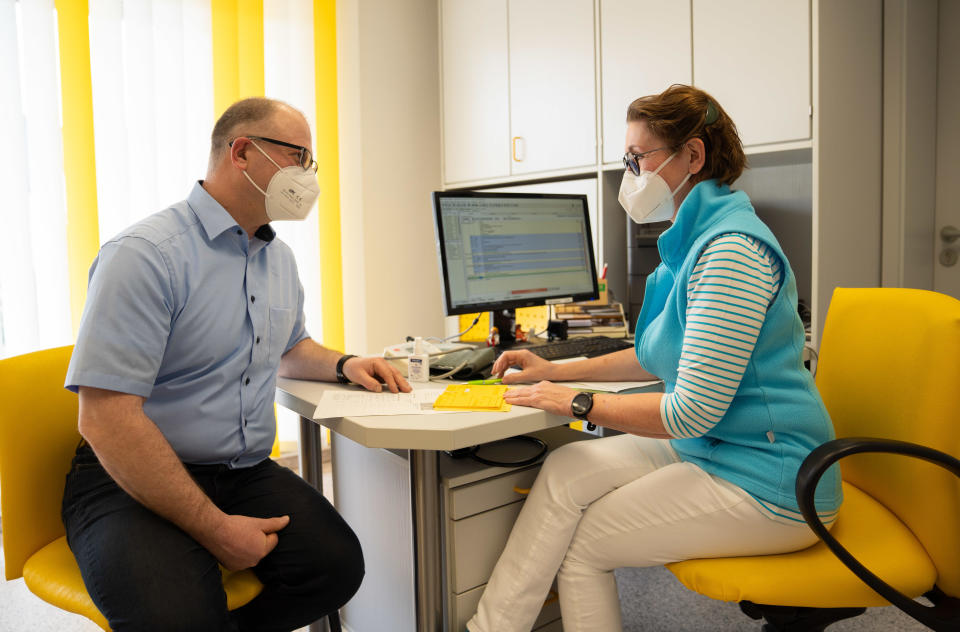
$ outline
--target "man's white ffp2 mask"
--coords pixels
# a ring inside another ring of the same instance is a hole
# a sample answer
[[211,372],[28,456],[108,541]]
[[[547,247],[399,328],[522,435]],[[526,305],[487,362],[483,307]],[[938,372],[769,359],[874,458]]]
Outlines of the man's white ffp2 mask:
[[278,169],[269,182],[266,191],[260,188],[245,171],[243,173],[255,188],[265,196],[265,206],[267,215],[270,220],[303,220],[308,216],[320,193],[319,184],[313,170],[306,170],[299,166],[281,167],[252,140],[250,142]]

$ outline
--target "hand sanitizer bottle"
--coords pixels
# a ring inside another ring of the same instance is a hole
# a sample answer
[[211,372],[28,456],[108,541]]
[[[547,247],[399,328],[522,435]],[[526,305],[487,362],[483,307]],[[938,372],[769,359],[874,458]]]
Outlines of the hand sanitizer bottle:
[[423,352],[423,343],[421,337],[415,337],[414,348],[413,354],[408,357],[408,380],[414,382],[429,382],[429,355]]

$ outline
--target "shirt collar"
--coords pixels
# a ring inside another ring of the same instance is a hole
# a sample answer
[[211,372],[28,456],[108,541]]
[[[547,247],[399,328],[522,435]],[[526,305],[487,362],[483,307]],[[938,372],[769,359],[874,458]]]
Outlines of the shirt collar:
[[202,181],[197,181],[187,198],[187,202],[199,220],[210,240],[214,239],[227,230],[239,226],[236,221],[225,208],[210,195],[202,186]]

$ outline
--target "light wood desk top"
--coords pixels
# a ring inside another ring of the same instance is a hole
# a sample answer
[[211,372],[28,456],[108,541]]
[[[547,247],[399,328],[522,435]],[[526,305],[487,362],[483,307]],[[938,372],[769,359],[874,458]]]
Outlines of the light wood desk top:
[[[452,450],[484,443],[534,431],[570,423],[570,418],[527,407],[513,406],[511,411],[494,413],[478,412],[420,415],[389,415],[324,419],[322,425],[364,446],[374,448],[429,450]],[[278,378],[276,401],[281,405],[308,419],[312,417],[325,390],[358,390],[359,386],[283,378]],[[414,388],[439,388],[442,384],[432,382],[410,384]]]

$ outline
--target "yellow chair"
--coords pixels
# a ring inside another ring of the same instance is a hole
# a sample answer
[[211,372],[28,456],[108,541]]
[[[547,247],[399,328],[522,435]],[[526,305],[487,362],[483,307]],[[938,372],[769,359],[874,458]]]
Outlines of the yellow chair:
[[[960,480],[960,409],[960,300],[928,291],[890,288],[836,289],[826,318],[816,382],[832,418],[838,439],[815,449],[800,468],[796,493],[807,522],[823,540],[807,549],[789,554],[752,557],[691,560],[667,565],[686,587],[715,599],[740,602],[741,610],[756,619],[766,618],[765,631],[821,630],[834,621],[862,613],[866,607],[894,604],[933,630],[960,630]],[[849,455],[842,463],[844,502],[832,531],[826,532],[812,508],[813,492],[822,472],[832,463]],[[925,606],[911,600],[925,594],[935,606]]]
[[[67,544],[61,517],[61,505],[66,475],[80,437],[77,429],[78,407],[77,397],[62,387],[72,350],[69,346],[32,353],[0,361],[0,498],[2,502],[3,540],[6,579],[11,580],[23,576],[27,587],[40,598],[63,609],[85,616],[105,630],[110,630],[108,624],[87,593],[78,566]],[[252,571],[231,572],[221,569],[229,609],[235,609],[247,603],[260,593],[262,586]]]

